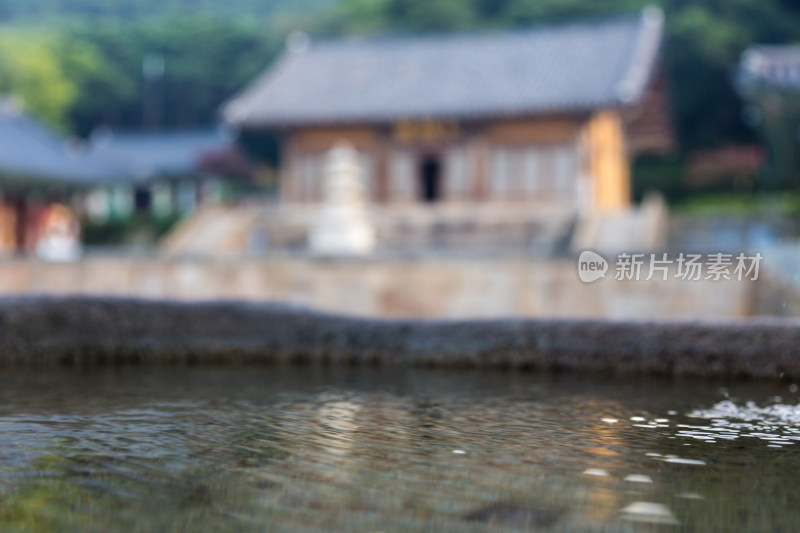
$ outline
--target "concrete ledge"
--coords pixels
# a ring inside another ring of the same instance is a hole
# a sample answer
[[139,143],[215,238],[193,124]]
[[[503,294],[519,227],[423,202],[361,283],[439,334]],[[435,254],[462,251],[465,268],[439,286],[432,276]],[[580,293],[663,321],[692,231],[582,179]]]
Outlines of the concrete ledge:
[[587,320],[544,320],[526,319],[471,321],[395,321],[362,319],[322,313],[285,305],[236,302],[181,303],[130,299],[25,297],[0,299],[0,366],[18,366],[158,364],[261,364],[284,363],[469,367],[648,375],[741,378],[788,378],[800,376],[800,323],[776,319],[725,323],[628,323]]

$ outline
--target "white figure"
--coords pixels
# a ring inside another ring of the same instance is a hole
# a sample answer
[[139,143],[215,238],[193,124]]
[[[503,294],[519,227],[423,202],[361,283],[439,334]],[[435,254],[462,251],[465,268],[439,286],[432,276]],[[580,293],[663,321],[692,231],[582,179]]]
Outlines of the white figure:
[[36,243],[36,253],[38,257],[46,261],[65,262],[78,260],[82,254],[82,247],[80,241],[80,224],[69,208],[61,204],[54,204],[45,209],[40,219],[39,228],[39,233]]
[[371,253],[375,246],[375,231],[367,216],[365,206],[360,164],[356,150],[347,144],[337,144],[327,155],[323,175],[322,205],[319,213],[312,223],[309,234],[309,247],[311,252],[319,255],[340,256],[365,255]]

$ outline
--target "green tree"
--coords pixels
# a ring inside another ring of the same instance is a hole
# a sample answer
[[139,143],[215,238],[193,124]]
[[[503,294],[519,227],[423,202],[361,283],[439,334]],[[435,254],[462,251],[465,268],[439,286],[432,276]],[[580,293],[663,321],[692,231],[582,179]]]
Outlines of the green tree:
[[220,105],[262,69],[280,48],[280,43],[271,32],[265,32],[256,21],[220,19],[204,15],[147,20],[128,24],[80,25],[69,27],[69,36],[74,42],[87,45],[102,56],[93,64],[98,68],[85,68],[75,73],[81,79],[81,97],[70,112],[77,129],[85,135],[94,125],[105,124],[122,128],[138,128],[142,126],[142,99],[143,89],[142,64],[146,55],[155,54],[164,58],[164,75],[155,98],[163,110],[163,126],[169,128],[191,127],[215,123]]
[[413,31],[440,31],[459,30],[475,26],[477,12],[473,0],[389,0],[386,5],[388,21],[404,21],[404,28]]
[[65,129],[68,124],[67,117],[70,106],[74,103],[78,93],[77,85],[59,61],[55,52],[58,47],[58,39],[49,34],[14,31],[6,31],[0,34],[0,92],[14,96],[22,102],[25,108],[52,125]]

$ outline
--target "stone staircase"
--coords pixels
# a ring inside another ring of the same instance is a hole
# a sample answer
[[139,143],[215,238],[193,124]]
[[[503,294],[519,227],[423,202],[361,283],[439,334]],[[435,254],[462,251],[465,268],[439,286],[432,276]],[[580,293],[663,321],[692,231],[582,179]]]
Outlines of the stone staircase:
[[653,195],[646,198],[640,207],[624,211],[606,213],[596,212],[583,214],[579,218],[572,238],[571,247],[574,251],[590,249],[608,256],[623,252],[641,252],[661,249],[665,245],[668,228],[668,215],[665,203],[660,196]]
[[221,206],[208,206],[198,209],[194,214],[183,221],[169,234],[160,243],[160,253],[166,257],[240,257],[251,245],[252,231],[263,210],[263,206],[253,205],[242,205],[233,207]]

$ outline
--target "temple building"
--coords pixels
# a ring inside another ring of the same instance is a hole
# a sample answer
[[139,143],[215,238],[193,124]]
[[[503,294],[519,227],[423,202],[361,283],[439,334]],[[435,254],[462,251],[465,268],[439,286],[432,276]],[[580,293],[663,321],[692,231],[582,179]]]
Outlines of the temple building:
[[130,220],[135,215],[146,215],[161,219],[190,213],[200,204],[217,202],[220,179],[215,174],[212,156],[229,151],[232,147],[230,140],[218,131],[158,132],[112,134],[109,130],[93,137],[90,142],[79,143],[63,137],[32,117],[12,98],[0,97],[0,256],[12,254],[32,254],[40,241],[50,213],[61,215],[67,212],[74,217],[97,224]]
[[370,38],[315,42],[302,35],[293,35],[281,59],[224,107],[224,119],[242,132],[275,134],[281,141],[280,198],[283,205],[316,204],[321,198],[325,153],[344,140],[358,150],[367,197],[374,206],[435,205],[561,206],[572,211],[614,211],[628,208],[631,198],[630,162],[637,154],[670,152],[673,142],[660,59],[664,15],[652,6],[637,13],[606,19],[554,25],[507,33]]

